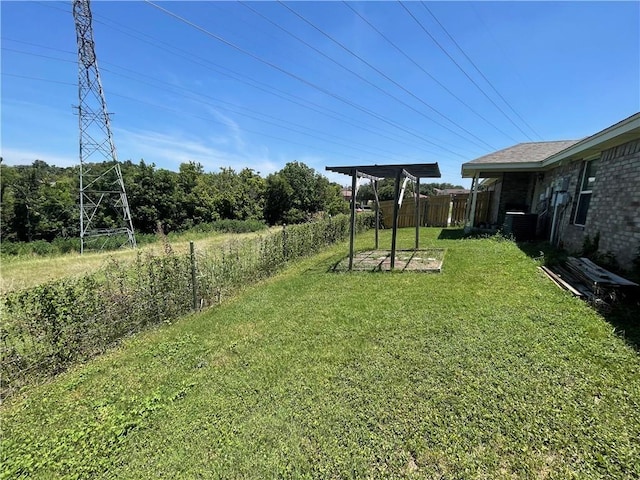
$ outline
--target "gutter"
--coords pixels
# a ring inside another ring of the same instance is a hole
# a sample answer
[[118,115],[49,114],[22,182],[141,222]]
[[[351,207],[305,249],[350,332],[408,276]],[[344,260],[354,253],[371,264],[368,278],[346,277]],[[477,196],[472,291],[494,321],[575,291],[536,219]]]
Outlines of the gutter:
[[542,167],[547,167],[555,163],[592,149],[597,149],[599,145],[612,140],[618,137],[629,133],[633,134],[633,130],[639,130],[638,134],[640,134],[640,112],[639,112],[595,134],[585,138],[579,141],[575,144],[555,154],[548,157],[542,161]]

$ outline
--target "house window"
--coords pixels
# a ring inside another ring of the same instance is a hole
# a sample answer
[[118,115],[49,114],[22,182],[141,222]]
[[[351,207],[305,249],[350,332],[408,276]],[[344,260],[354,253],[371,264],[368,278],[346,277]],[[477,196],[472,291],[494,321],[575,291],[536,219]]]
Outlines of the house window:
[[577,205],[574,221],[574,224],[584,226],[586,221],[587,213],[589,208],[592,192],[596,177],[598,162],[597,160],[586,161],[583,168]]

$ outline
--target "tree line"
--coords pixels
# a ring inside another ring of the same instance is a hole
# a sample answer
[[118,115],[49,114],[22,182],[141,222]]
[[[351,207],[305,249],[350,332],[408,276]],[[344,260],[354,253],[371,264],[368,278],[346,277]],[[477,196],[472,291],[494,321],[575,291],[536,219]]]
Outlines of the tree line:
[[[205,172],[201,164],[193,162],[180,164],[178,172],[166,170],[141,160],[138,164],[128,161],[122,163],[121,167],[135,231],[141,233],[155,233],[159,221],[165,231],[182,231],[198,225],[227,219],[263,221],[271,225],[283,223],[299,223],[309,219],[319,212],[334,214],[348,212],[348,205],[341,196],[341,186],[330,181],[302,162],[288,162],[283,169],[264,178],[252,169],[245,168],[238,172],[231,168],[221,168],[218,173]],[[58,238],[70,238],[79,236],[79,167],[57,167],[38,159],[30,165],[18,166],[0,165],[1,241],[28,242],[39,240],[52,241]],[[96,223],[115,223],[117,212],[105,209],[97,212],[100,217]]]
[[[283,223],[292,224],[305,222],[321,211],[332,215],[349,212],[349,204],[342,198],[340,185],[332,182],[302,162],[289,162],[279,171],[264,177],[248,167],[238,172],[228,167],[214,173],[206,172],[201,164],[194,162],[181,163],[177,172],[166,170],[141,160],[138,164],[128,161],[122,162],[121,166],[135,231],[144,234],[155,233],[160,222],[165,233],[183,231],[198,225],[226,220],[252,220],[274,225]],[[0,158],[0,234],[3,242],[30,242],[41,240],[49,242],[62,238],[75,238],[79,236],[79,167],[57,167],[36,159],[31,165],[11,166],[3,165]],[[95,223],[105,225],[116,224],[118,212],[106,208],[97,212],[98,218]],[[394,179],[386,179],[379,182],[379,200],[393,199]],[[448,183],[421,184],[421,193],[427,195],[436,194],[437,189],[462,188]],[[358,191],[358,200],[363,203],[374,199],[373,187],[366,183]]]
[[[420,194],[427,196],[435,196],[439,194],[439,191],[447,189],[464,189],[464,187],[460,185],[455,185],[445,182],[443,183],[436,183],[420,184]],[[395,179],[383,179],[378,182],[378,199],[381,201],[394,199]],[[368,183],[361,186],[358,191],[357,200],[364,203],[375,200],[375,195],[373,187],[370,183]],[[408,189],[413,193],[414,190]]]

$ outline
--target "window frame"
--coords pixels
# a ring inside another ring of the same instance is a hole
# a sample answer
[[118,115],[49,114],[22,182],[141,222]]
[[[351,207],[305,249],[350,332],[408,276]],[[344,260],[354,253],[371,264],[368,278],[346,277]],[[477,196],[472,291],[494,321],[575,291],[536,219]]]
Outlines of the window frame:
[[[590,187],[587,175],[591,167],[598,161],[600,157],[597,156],[584,160],[581,170],[580,181],[578,185],[577,199],[573,219],[573,224],[577,226],[585,227],[592,196],[593,192],[593,187],[597,178],[597,167],[593,175],[594,179]],[[586,210],[584,213],[584,218],[582,223],[579,223],[578,217],[581,212],[581,207],[586,198],[588,202],[586,206]],[[597,162],[594,166],[598,167]]]

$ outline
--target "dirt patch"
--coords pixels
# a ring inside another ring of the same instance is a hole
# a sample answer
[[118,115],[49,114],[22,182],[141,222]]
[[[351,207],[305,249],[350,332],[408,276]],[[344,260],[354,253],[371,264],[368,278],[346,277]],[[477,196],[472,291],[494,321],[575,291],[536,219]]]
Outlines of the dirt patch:
[[[396,250],[394,271],[440,272],[443,264],[445,249],[423,249],[421,250]],[[354,254],[352,271],[391,271],[391,251],[387,250],[371,250],[367,251],[358,252]],[[347,256],[334,266],[333,270],[337,272],[349,271],[349,259]]]

